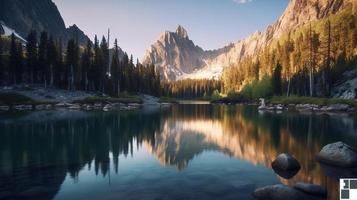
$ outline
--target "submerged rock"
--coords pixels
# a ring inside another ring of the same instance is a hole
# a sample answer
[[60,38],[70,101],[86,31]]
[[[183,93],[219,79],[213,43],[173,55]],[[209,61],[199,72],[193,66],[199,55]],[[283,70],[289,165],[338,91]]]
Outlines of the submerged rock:
[[260,200],[318,200],[327,199],[324,197],[312,195],[303,191],[284,185],[280,184],[276,184],[278,185],[272,185],[256,189],[252,194],[255,199]]
[[307,183],[299,182],[294,187],[294,188],[303,192],[309,194],[317,196],[325,197],[326,199],[327,195],[327,189],[321,186]]
[[342,178],[353,178],[357,177],[357,168],[344,168],[336,166],[320,163],[321,168],[325,175],[337,181]]
[[287,179],[291,178],[297,174],[301,167],[298,161],[288,153],[282,153],[284,154],[280,154],[272,163],[272,167],[275,172],[280,176]]
[[355,149],[346,144],[342,142],[337,142],[335,143],[329,144],[323,147],[322,149],[317,156],[317,159],[321,162],[330,165],[332,165],[340,167],[344,167],[348,168],[357,167],[357,154]]

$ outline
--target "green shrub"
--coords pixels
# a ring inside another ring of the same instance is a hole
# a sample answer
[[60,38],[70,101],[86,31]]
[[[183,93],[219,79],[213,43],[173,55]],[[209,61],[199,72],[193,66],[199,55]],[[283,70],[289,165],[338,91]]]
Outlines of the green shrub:
[[262,80],[256,81],[252,82],[254,83],[248,84],[242,89],[241,94],[244,98],[251,100],[256,100],[260,98],[264,98],[272,96],[273,92],[272,84],[271,82],[271,78],[267,76],[266,76],[261,79]]
[[270,99],[271,104],[272,103],[277,104],[282,104],[286,105],[291,104],[311,104],[322,105],[341,104],[347,104],[353,106],[357,106],[357,100],[350,100],[331,98],[322,98],[314,97],[296,96],[292,96],[288,97],[282,96],[275,96]]
[[217,100],[221,98],[220,92],[218,90],[214,90],[214,91],[211,96],[212,100]]

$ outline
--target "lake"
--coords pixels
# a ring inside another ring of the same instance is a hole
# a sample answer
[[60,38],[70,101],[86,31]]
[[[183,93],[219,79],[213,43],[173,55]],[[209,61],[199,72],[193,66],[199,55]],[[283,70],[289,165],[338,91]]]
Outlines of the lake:
[[[40,112],[0,114],[0,199],[54,199],[58,200],[77,199],[150,199],[154,200],[177,199],[252,199],[251,194],[258,187],[280,183],[291,185],[300,181],[326,186],[329,193],[329,199],[338,199],[338,181],[334,178],[326,175],[325,171],[315,160],[315,156],[325,144],[342,141],[357,147],[357,120],[356,116],[335,115],[300,114],[292,112],[274,113],[261,113],[253,106],[233,106],[201,104],[185,104],[163,109],[148,109],[126,112],[47,111]],[[276,175],[270,166],[272,161],[279,154],[285,152],[292,154],[300,163],[302,168],[296,176],[287,180]]]

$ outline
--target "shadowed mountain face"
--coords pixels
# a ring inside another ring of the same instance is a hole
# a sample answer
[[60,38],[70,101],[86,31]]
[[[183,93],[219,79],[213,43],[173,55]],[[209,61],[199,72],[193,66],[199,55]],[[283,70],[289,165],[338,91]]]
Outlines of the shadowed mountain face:
[[38,32],[47,31],[51,35],[65,42],[72,38],[74,39],[78,39],[79,43],[83,45],[88,41],[88,37],[75,25],[68,28],[65,27],[65,24],[55,4],[50,0],[34,0],[36,1],[28,0],[0,0],[0,20],[4,22],[5,25],[13,29],[18,33],[24,38],[25,38],[31,30],[35,30]]
[[[173,80],[191,78],[211,78],[220,76],[224,68],[241,62],[244,58],[257,55],[262,50],[271,44],[274,39],[278,39],[283,36],[312,21],[322,19],[343,9],[352,5],[354,0],[291,0],[282,16],[274,23],[268,26],[264,32],[257,32],[246,38],[216,50],[210,51],[205,51],[198,47],[187,37],[179,37],[180,40],[166,38],[174,38],[179,34],[171,32],[162,33],[160,37],[147,51],[144,57],[143,62],[147,64],[155,64],[162,74],[162,79]],[[189,41],[190,45],[186,45]],[[187,36],[186,30],[185,35]]]
[[[153,198],[154,193],[159,198],[167,195],[167,191],[172,191],[172,195],[183,197],[188,194],[204,193],[207,189],[207,196],[200,196],[214,199],[211,193],[222,195],[224,200],[244,194],[246,198],[256,187],[279,182],[292,185],[296,182],[303,181],[327,186],[331,200],[338,197],[337,182],[326,176],[322,168],[315,160],[315,155],[326,144],[342,140],[353,146],[357,145],[356,117],[303,115],[296,113],[273,114],[269,113],[258,113],[254,107],[237,107],[202,105],[178,105],[166,110],[160,111],[119,113],[115,112],[103,113],[74,111],[70,112],[51,111],[12,115],[0,115],[0,197],[22,198],[63,199],[76,196],[80,190],[70,188],[84,188],[89,198],[100,193],[99,188],[110,197],[125,198]],[[287,180],[275,176],[270,168],[271,161],[282,152],[290,152],[300,162],[302,169],[293,179]],[[183,184],[183,188],[177,189],[177,184]],[[93,191],[93,185],[99,189]]]

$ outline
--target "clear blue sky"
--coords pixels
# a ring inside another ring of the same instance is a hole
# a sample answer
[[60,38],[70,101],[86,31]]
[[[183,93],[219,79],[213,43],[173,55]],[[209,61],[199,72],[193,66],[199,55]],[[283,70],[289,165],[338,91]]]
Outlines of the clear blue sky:
[[278,19],[286,8],[289,0],[53,0],[56,4],[64,19],[67,26],[76,24],[93,40],[94,34],[101,35],[105,34],[110,26],[112,38],[118,38],[119,46],[124,50],[140,59],[143,57],[145,51],[152,43],[158,39],[160,33],[166,30],[174,31],[179,23],[187,29],[189,36],[196,44],[207,50],[219,48],[245,37],[253,33],[258,30],[264,30],[266,26],[272,23]]

